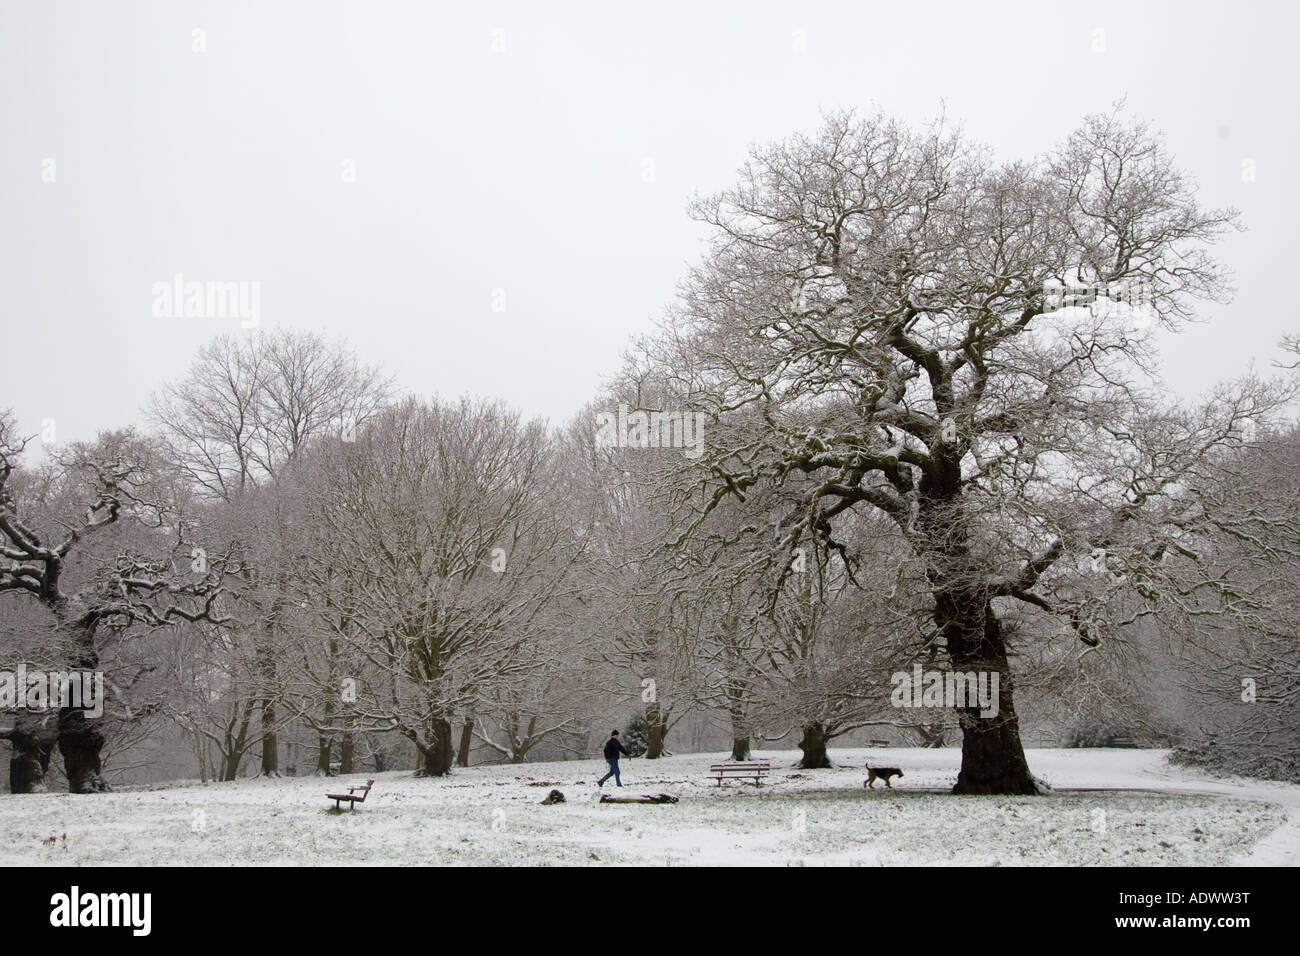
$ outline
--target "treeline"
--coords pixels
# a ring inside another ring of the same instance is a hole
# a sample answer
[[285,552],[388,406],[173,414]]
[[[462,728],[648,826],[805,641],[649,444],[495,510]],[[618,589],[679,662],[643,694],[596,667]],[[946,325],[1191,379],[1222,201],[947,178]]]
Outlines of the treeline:
[[[594,739],[634,712],[650,758],[666,754],[684,721],[714,714],[738,760],[759,744],[797,743],[804,768],[827,767],[831,743],[847,734],[963,749],[957,793],[1038,793],[1022,742],[1171,744],[1186,758],[1250,772],[1295,775],[1297,678],[1294,597],[1300,529],[1292,413],[1299,388],[1294,368],[1228,381],[1194,403],[1173,398],[1159,381],[1155,331],[1180,329],[1202,300],[1223,300],[1230,289],[1207,248],[1239,221],[1234,209],[1205,209],[1153,130],[1116,113],[1092,116],[1047,155],[1005,164],[940,121],[918,130],[883,115],[832,114],[814,133],[754,148],[735,185],[690,207],[712,239],[655,333],[635,345],[610,387],[568,424],[535,422],[494,401],[398,396],[387,376],[321,336],[285,331],[216,339],[152,401],[139,426],[52,451],[40,465],[24,464],[25,438],[8,417],[0,426],[0,651],[32,667],[103,670],[112,713],[93,721],[73,707],[6,710],[13,790],[41,788],[56,748],[73,791],[103,789],[105,753],[118,762],[160,726],[187,739],[205,779],[281,773],[281,738],[313,738],[317,771],[417,764],[421,774],[442,775],[479,748],[506,759],[591,753]],[[898,679],[916,673],[968,677],[998,699],[947,701],[902,691]]]

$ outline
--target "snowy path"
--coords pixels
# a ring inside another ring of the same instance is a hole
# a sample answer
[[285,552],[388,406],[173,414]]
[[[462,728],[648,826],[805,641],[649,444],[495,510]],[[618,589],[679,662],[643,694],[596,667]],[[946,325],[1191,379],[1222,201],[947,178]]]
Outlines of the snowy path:
[[[1233,864],[1244,866],[1300,866],[1300,787],[1285,783],[1243,779],[1216,779],[1167,763],[1167,751],[1107,751],[1116,756],[1108,762],[1106,779],[1099,789],[1114,790],[1138,788],[1168,794],[1204,795],[1277,804],[1286,809],[1287,821],[1250,850],[1234,858]],[[1071,751],[1036,751],[1029,756],[1037,772],[1049,774],[1057,789],[1098,788],[1098,780],[1081,766],[1057,758]]]

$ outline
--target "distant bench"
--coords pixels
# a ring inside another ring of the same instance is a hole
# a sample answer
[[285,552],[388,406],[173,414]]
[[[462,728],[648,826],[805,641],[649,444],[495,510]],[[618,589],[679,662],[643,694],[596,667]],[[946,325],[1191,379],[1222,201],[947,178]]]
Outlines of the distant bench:
[[770,772],[770,762],[734,762],[715,764],[710,767],[710,772],[715,774],[719,787],[725,777],[754,778],[756,785],[761,785],[761,777]]
[[[327,798],[336,800],[336,810],[341,810],[341,802],[346,801],[350,802],[351,810],[355,811],[355,804],[364,802],[373,785],[374,780],[370,779],[363,785],[357,785],[348,788],[348,794],[339,794],[327,793]],[[355,795],[355,791],[361,791],[360,797]]]
[[885,748],[890,746],[890,741],[883,739],[871,739],[869,742],[869,746],[876,748]]
[[1127,736],[1118,736],[1111,738],[1108,746],[1112,748],[1137,748],[1138,746],[1134,738]]

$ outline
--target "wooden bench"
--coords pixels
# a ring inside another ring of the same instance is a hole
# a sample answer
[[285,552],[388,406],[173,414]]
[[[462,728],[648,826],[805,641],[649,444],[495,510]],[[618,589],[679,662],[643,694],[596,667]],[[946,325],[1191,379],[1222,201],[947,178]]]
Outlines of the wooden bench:
[[757,786],[761,784],[761,777],[770,771],[770,762],[734,762],[715,764],[710,767],[710,772],[715,774],[719,787],[725,777],[737,776],[742,778],[753,777]]
[[869,746],[876,748],[886,748],[890,746],[890,741],[883,739],[871,739],[869,742]]
[[[327,793],[327,798],[336,800],[336,811],[341,809],[341,801],[350,801],[351,810],[355,810],[356,804],[364,802],[373,785],[374,779],[366,781],[365,785],[357,785],[348,788],[348,794],[339,794]],[[355,791],[362,791],[360,796],[355,795]]]
[[1132,736],[1117,736],[1111,738],[1108,746],[1112,748],[1137,749],[1138,745]]

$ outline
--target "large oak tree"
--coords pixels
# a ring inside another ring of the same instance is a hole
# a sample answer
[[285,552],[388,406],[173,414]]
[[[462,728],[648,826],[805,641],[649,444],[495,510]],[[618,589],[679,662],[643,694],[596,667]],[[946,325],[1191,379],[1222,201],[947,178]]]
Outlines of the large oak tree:
[[[713,229],[712,247],[689,276],[649,351],[676,392],[717,417],[697,470],[694,534],[710,534],[710,516],[724,503],[780,486],[792,500],[782,512],[721,543],[765,554],[775,587],[783,586],[796,548],[855,559],[836,531],[853,511],[885,515],[922,570],[916,586],[929,597],[932,641],[955,670],[995,672],[1002,684],[998,714],[960,709],[964,753],[956,793],[1033,793],[1036,789],[1021,746],[1004,615],[1016,604],[1057,617],[1090,646],[1105,640],[1098,594],[1118,578],[1142,600],[1158,601],[1163,561],[1201,514],[1179,499],[1184,480],[1215,449],[1238,440],[1243,421],[1265,419],[1282,397],[1267,384],[1249,380],[1226,387],[1198,408],[1169,401],[1157,376],[1152,333],[1185,323],[1196,300],[1226,297],[1225,277],[1205,248],[1236,222],[1234,210],[1205,210],[1153,131],[1114,113],[1090,118],[1052,153],[1033,160],[1003,163],[940,123],[919,131],[884,116],[831,115],[817,133],[754,149],[735,186],[693,204],[693,215]],[[1082,286],[1087,297],[1062,296]]]

